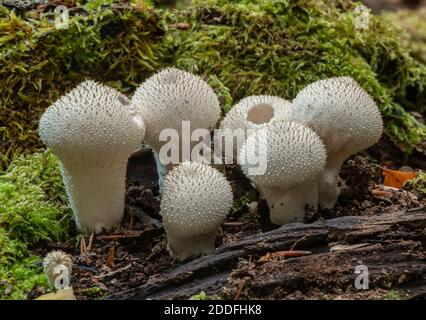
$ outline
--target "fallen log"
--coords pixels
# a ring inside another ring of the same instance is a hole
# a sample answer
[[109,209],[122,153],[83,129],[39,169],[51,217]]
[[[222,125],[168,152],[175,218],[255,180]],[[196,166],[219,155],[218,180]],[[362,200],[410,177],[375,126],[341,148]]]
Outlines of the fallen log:
[[[353,291],[355,278],[354,268],[358,265],[364,265],[368,267],[371,289],[399,289],[416,298],[423,297],[426,293],[426,268],[425,257],[426,207],[417,209],[372,216],[346,216],[328,220],[323,220],[310,224],[292,223],[268,232],[247,236],[217,248],[215,252],[184,263],[172,271],[160,275],[136,288],[108,296],[107,299],[185,299],[202,291],[210,295],[217,295],[227,298],[258,298],[271,296],[284,298],[301,290],[309,299],[309,292],[316,289],[335,294]],[[310,254],[299,255],[279,254],[266,256],[279,258],[270,260],[260,258],[269,253],[279,252],[285,250],[308,250]]]

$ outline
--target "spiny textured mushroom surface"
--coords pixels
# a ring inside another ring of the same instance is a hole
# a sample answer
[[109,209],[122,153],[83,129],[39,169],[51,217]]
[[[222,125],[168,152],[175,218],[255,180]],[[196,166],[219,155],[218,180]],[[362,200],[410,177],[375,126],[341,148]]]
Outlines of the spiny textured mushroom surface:
[[363,88],[351,77],[336,77],[312,83],[299,92],[293,102],[293,117],[296,121],[309,127],[316,131],[324,142],[327,149],[327,161],[326,166],[319,178],[319,203],[321,207],[330,209],[334,207],[340,193],[337,182],[341,166],[348,157],[372,145],[378,141],[382,133],[383,123],[379,109],[373,100]]
[[220,116],[220,105],[217,97],[212,88],[200,77],[191,73],[174,68],[166,68],[152,76],[139,86],[132,98],[132,104],[139,109],[145,121],[146,129],[145,141],[150,145],[158,152],[164,142],[159,141],[160,132],[164,129],[176,129],[181,137],[182,121],[190,121],[191,131],[200,128],[211,130],[213,129]]
[[184,237],[206,233],[216,229],[219,227],[231,207],[233,198],[231,188],[227,180],[220,172],[213,168],[204,164],[193,162],[184,162],[166,175],[164,182],[160,213],[163,217],[163,221],[167,230],[177,236]]
[[55,268],[62,265],[68,269],[68,275],[69,279],[66,279],[69,281],[71,277],[72,267],[72,261],[71,256],[62,251],[58,250],[49,252],[43,260],[43,270],[47,277],[50,284],[53,285],[56,279],[59,275]]
[[323,140],[329,154],[344,149],[349,155],[357,152],[377,142],[382,133],[383,123],[380,112],[374,101],[368,94],[355,80],[350,77],[335,77],[318,81],[307,86],[299,92],[293,102],[293,120],[308,126],[318,133]]
[[[248,138],[241,150],[239,157],[239,162],[245,174],[257,185],[286,188],[299,184],[307,179],[318,175],[324,167],[326,158],[325,148],[321,140],[317,134],[310,129],[297,123],[278,120],[271,122],[260,128],[252,135]],[[249,159],[252,155],[256,155],[260,161],[265,160],[266,164],[264,174],[250,174],[250,169],[261,164]],[[264,155],[263,159],[260,155]]]
[[312,130],[298,123],[279,120],[274,120],[260,127],[247,139],[242,148],[238,159],[244,173],[258,188],[262,197],[267,200],[271,222],[277,225],[293,222],[303,222],[305,217],[307,208],[316,212],[318,205],[318,176],[323,169],[326,161],[326,150],[319,136]]
[[224,176],[217,170],[204,164],[193,162],[184,162],[167,174],[164,181],[162,198],[160,209],[168,240],[168,249],[175,258],[182,260],[188,257],[213,252],[217,232],[219,227],[228,213],[232,205],[233,197],[230,185]]
[[[223,144],[232,143],[233,147],[233,159],[237,160],[239,150],[247,137],[252,133],[249,129],[254,129],[267,123],[274,119],[291,120],[291,102],[276,96],[260,95],[255,96],[250,96],[242,99],[228,112],[222,121],[220,127],[224,131],[217,137]],[[228,131],[232,129],[232,133]],[[225,145],[224,150],[227,150]],[[227,157],[231,156],[226,154]]]
[[45,111],[41,118],[39,126],[39,133],[42,140],[59,155],[63,154],[72,155],[77,153],[94,152],[120,152],[133,151],[141,142],[144,132],[144,125],[142,119],[137,115],[135,110],[129,109],[129,101],[124,95],[113,89],[90,80],[83,82],[57,101]]
[[65,187],[78,227],[84,231],[102,231],[120,223],[124,210],[125,177],[128,156],[139,147],[144,133],[144,121],[134,109],[130,108],[129,101],[122,95],[113,89],[89,80],[82,83],[47,109],[40,119],[39,130],[41,138],[54,152],[58,156]]
[[257,96],[250,96],[242,99],[227,113],[221,124],[221,128],[237,129],[238,128],[254,128],[258,125],[268,122],[273,119],[277,119],[290,120],[291,112],[291,102],[276,96],[259,95]]

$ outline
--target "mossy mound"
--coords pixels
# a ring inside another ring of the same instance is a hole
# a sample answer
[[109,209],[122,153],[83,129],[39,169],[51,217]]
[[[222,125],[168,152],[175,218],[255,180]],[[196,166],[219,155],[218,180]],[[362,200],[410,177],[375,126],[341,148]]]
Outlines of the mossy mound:
[[275,94],[291,99],[306,84],[325,77],[351,74],[376,99],[384,116],[388,134],[408,152],[426,136],[426,128],[418,123],[406,110],[424,111],[426,107],[426,67],[411,58],[406,48],[401,45],[398,31],[381,17],[371,16],[368,30],[355,30],[355,4],[348,0],[320,1],[309,0],[291,1],[280,0],[227,1],[202,1],[181,10],[159,9],[143,4],[137,7],[122,3],[99,7],[80,7],[72,9],[68,30],[55,29],[52,22],[53,14],[33,11],[18,16],[0,5],[0,115],[2,142],[0,150],[0,163],[3,167],[18,154],[36,151],[40,146],[36,131],[38,120],[43,110],[61,95],[84,79],[93,78],[130,94],[143,79],[162,67],[172,65],[204,75],[225,93],[227,107],[233,100],[254,94]]
[[47,286],[45,277],[40,266],[41,258],[32,254],[31,250],[35,245],[39,245],[44,242],[65,240],[69,235],[72,225],[71,211],[68,207],[65,193],[56,157],[49,151],[21,157],[13,161],[6,172],[0,176],[0,299],[16,299],[25,298],[27,293],[36,286]]
[[386,13],[384,16],[391,22],[402,28],[404,31],[402,38],[403,44],[409,48],[412,56],[416,59],[426,65],[426,8],[421,8],[417,10],[401,10],[396,12]]

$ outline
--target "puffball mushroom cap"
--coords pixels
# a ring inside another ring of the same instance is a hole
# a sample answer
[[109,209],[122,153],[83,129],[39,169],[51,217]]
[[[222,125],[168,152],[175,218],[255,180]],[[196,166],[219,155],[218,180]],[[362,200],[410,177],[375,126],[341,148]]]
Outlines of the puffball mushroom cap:
[[145,141],[158,152],[161,147],[164,143],[159,141],[159,137],[162,130],[168,128],[177,130],[180,134],[182,127],[182,121],[190,121],[192,130],[200,128],[211,130],[213,129],[220,116],[220,105],[217,96],[208,83],[198,76],[176,68],[166,68],[152,76],[139,86],[132,98],[132,103],[140,112],[145,120],[146,130]]
[[[303,182],[310,178],[319,174],[325,165],[326,155],[325,147],[317,134],[310,129],[298,123],[277,120],[270,123],[258,130],[247,139],[241,150],[239,157],[239,161],[245,174],[257,185],[276,187],[286,189]],[[256,149],[260,152],[266,153],[266,162],[267,166],[264,174],[259,174],[251,175],[249,169],[253,165],[245,158],[256,153]],[[266,145],[262,141],[267,141]]]
[[333,153],[344,149],[348,156],[370,146],[378,141],[382,133],[383,125],[382,117],[378,108],[374,101],[362,87],[351,77],[343,76],[345,77],[335,77],[314,82],[299,92],[293,102],[293,117],[295,121],[310,127],[319,134],[327,148],[327,153]]
[[39,125],[39,133],[42,141],[60,156],[64,154],[73,155],[84,153],[96,154],[109,154],[113,157],[115,153],[130,153],[137,149],[140,144],[145,131],[144,123],[140,115],[134,110],[130,108],[130,102],[124,95],[113,89],[90,80],[83,82],[48,108],[42,116]]
[[[270,208],[271,222],[280,225],[288,222],[303,221],[305,205],[312,206],[316,211],[318,190],[315,181],[325,165],[326,157],[326,150],[319,136],[312,130],[295,122],[278,120],[274,120],[256,130],[246,141],[241,149],[238,159],[244,173],[258,188],[262,195],[267,201]],[[265,173],[257,172],[255,174],[250,171],[254,167],[261,167],[261,163],[248,159],[254,155],[259,156],[260,161],[265,161]],[[266,155],[261,158],[260,154]]]
[[[273,120],[291,120],[291,116],[292,106],[291,102],[277,96],[261,95],[257,95],[255,96],[248,96],[239,101],[226,115],[222,121],[220,126],[221,130],[228,129],[232,130],[234,135],[237,140],[233,140],[234,158],[237,158],[238,149],[242,147],[236,143],[242,144],[251,133],[248,129],[255,129]],[[230,143],[223,140],[226,137],[226,132],[223,132],[221,138],[223,143]],[[233,131],[239,129],[239,131]]]
[[290,120],[292,106],[291,102],[276,96],[259,95],[255,96],[248,96],[239,101],[226,115],[221,124],[221,128],[237,129],[240,128],[246,129],[247,128],[255,128],[259,125],[266,123],[273,119]]
[[173,256],[181,260],[188,257],[210,252],[214,250],[214,243],[218,229],[230,210],[233,202],[233,196],[231,188],[225,177],[217,170],[204,164],[195,162],[185,162],[175,168],[167,174],[164,181],[162,199],[160,206],[160,211],[168,238],[168,246]]
[[41,117],[39,128],[39,134],[44,143],[51,148],[58,157],[60,161],[61,172],[68,197],[77,224],[80,230],[100,232],[120,223],[124,210],[125,178],[128,158],[140,145],[144,132],[144,122],[137,110],[132,109],[127,98],[113,89],[90,80],[83,82],[48,108]]

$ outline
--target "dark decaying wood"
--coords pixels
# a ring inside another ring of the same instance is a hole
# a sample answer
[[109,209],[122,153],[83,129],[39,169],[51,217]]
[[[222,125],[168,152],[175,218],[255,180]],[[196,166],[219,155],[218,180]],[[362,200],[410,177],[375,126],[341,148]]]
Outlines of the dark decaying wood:
[[[307,292],[315,288],[335,290],[340,287],[343,291],[353,285],[355,277],[354,270],[355,266],[361,264],[368,266],[370,272],[371,286],[376,288],[401,289],[408,288],[413,297],[424,297],[426,293],[426,269],[425,256],[426,208],[372,216],[346,216],[333,219],[320,221],[310,224],[292,223],[265,233],[248,236],[221,246],[212,254],[188,261],[170,272],[164,273],[152,280],[134,289],[111,295],[107,299],[183,299],[198,293],[202,290],[208,294],[216,294],[230,298],[244,296],[266,297],[277,289],[287,293],[299,290]],[[312,252],[308,255],[263,263],[258,259],[268,253],[278,252],[283,250],[304,250]],[[245,282],[243,292],[234,286],[238,281]],[[244,262],[255,266],[253,268],[244,267]]]

